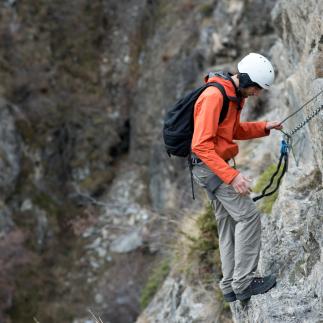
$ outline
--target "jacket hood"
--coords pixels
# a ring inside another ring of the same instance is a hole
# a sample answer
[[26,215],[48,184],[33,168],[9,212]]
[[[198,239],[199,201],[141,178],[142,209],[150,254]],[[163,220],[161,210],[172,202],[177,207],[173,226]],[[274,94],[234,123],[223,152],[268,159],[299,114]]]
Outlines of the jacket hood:
[[209,72],[204,78],[205,83],[207,83],[208,82],[210,78],[217,77],[224,78],[222,79],[229,80],[231,78],[232,74],[228,72],[220,71],[218,72]]
[[224,86],[227,96],[232,97],[238,98],[237,91],[236,87],[234,85],[232,80],[231,79],[232,74],[227,72],[223,72],[221,71],[219,72],[211,72],[207,74],[204,78],[205,83],[215,82],[219,83]]

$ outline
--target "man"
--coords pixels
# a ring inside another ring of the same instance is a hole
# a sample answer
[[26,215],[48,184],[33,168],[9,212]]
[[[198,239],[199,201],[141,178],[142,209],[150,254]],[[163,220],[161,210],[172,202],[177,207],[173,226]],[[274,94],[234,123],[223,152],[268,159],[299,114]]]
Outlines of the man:
[[262,277],[254,277],[259,258],[261,229],[260,215],[254,203],[249,196],[251,181],[227,162],[238,154],[238,145],[232,140],[246,140],[270,135],[270,129],[283,129],[278,121],[270,122],[240,122],[240,114],[246,98],[260,95],[263,89],[268,89],[274,80],[274,69],[269,60],[260,54],[250,53],[238,63],[238,73],[234,75],[211,74],[206,78],[206,82],[216,82],[221,84],[230,100],[227,114],[223,122],[219,126],[219,119],[223,102],[223,96],[218,88],[211,86],[204,90],[195,103],[194,112],[194,132],[192,140],[192,148],[193,175],[195,180],[206,189],[214,207],[215,216],[218,224],[219,243],[223,276],[220,285],[226,301],[231,302],[237,300],[248,300],[252,295],[265,293],[275,285],[276,279],[273,275]]

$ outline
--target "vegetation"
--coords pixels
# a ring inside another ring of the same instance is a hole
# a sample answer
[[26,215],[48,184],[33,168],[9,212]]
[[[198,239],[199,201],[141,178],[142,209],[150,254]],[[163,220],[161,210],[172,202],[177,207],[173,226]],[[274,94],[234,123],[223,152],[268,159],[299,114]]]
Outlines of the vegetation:
[[203,4],[200,8],[200,13],[205,17],[211,17],[214,9],[214,4],[212,3],[205,3],[207,4]]
[[[273,164],[269,166],[265,169],[265,170],[259,177],[255,186],[254,188],[253,186],[253,191],[257,193],[261,193],[262,191],[270,181],[271,177],[276,170],[277,165]],[[275,192],[275,193],[267,197],[263,198],[260,204],[260,210],[265,213],[271,213],[273,205],[276,200],[278,196],[278,191]],[[273,188],[276,187],[277,181],[277,180],[281,174],[282,168],[283,167],[281,167],[271,187]],[[270,190],[268,192],[272,190],[270,188]]]
[[193,237],[186,234],[186,236],[191,240],[190,249],[190,253],[191,257],[198,259],[199,267],[199,273],[204,280],[214,280],[215,274],[219,278],[221,275],[220,259],[217,229],[217,226],[211,204],[208,204],[202,214],[197,217],[196,224],[198,229],[198,233],[197,237]]
[[153,297],[161,286],[168,274],[170,269],[170,262],[169,258],[165,258],[153,269],[151,275],[150,275],[146,284],[142,290],[141,292],[140,305],[142,309],[146,308],[148,304],[149,304]]
[[144,288],[142,289],[140,303],[142,310],[148,305],[158,290],[169,273],[171,267],[174,275],[179,274],[184,276],[188,283],[196,287],[200,285],[204,291],[213,289],[215,298],[221,306],[223,312],[229,311],[229,305],[225,303],[222,293],[218,286],[218,284],[222,276],[217,228],[212,205],[208,204],[202,213],[191,217],[185,217],[184,221],[179,225],[179,229],[180,237],[177,242],[171,259],[168,257],[159,262],[150,275]]
[[213,289],[215,298],[222,309],[223,314],[226,316],[228,311],[230,312],[230,305],[224,301],[222,292],[219,287],[219,282],[222,276],[217,226],[212,205],[208,202],[203,212],[193,219],[192,223],[186,222],[181,232],[184,238],[181,244],[179,244],[177,253],[178,255],[177,266],[186,276],[187,280],[195,285],[203,286],[203,290],[208,290]]

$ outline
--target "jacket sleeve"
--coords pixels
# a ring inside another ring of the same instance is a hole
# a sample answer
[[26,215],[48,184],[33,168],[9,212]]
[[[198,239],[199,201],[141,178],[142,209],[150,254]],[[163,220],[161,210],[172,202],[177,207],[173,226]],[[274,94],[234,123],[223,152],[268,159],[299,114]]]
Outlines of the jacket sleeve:
[[214,145],[214,139],[217,134],[219,119],[223,101],[222,95],[218,89],[211,88],[214,91],[205,90],[198,100],[195,105],[196,112],[195,110],[194,127],[194,131],[192,141],[192,151],[218,176],[227,184],[230,184],[231,182],[239,173],[238,171],[231,167],[216,153]]
[[235,131],[234,134],[233,139],[240,140],[245,140],[257,138],[267,136],[270,134],[270,130],[266,130],[266,121],[254,122],[241,122],[239,121],[236,125]]

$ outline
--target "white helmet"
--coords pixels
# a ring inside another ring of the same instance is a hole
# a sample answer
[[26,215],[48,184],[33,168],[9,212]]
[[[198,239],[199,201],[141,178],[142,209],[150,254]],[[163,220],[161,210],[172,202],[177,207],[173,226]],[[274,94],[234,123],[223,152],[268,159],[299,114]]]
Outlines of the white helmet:
[[240,73],[244,73],[248,74],[251,80],[256,83],[260,86],[265,89],[269,89],[270,85],[273,83],[275,75],[273,67],[269,60],[265,57],[259,54],[255,53],[250,53],[241,60],[238,64],[238,70]]

